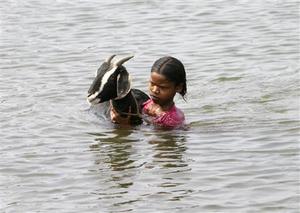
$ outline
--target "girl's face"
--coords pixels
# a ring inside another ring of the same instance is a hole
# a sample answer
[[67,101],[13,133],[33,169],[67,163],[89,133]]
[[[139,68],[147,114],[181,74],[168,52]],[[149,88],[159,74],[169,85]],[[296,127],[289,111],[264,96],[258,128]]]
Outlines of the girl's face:
[[180,92],[182,89],[182,85],[175,85],[175,83],[168,80],[165,76],[155,72],[151,72],[150,78],[149,85],[150,96],[154,103],[158,104],[162,107],[167,107],[173,104],[173,99],[176,93],[176,92]]

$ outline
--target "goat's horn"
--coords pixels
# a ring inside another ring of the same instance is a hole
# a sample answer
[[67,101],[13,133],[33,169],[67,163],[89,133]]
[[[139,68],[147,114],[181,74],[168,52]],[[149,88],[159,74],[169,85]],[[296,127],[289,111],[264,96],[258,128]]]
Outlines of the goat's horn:
[[115,63],[117,65],[115,66],[120,66],[124,63],[135,56],[132,55],[130,56],[128,56],[122,59],[121,59]]
[[111,55],[110,57],[106,59],[106,61],[109,65],[110,64],[112,60],[116,55]]

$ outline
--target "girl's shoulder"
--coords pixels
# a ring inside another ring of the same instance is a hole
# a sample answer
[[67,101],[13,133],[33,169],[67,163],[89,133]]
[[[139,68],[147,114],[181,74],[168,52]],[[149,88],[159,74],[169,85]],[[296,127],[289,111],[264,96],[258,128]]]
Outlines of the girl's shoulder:
[[171,128],[175,128],[183,126],[185,123],[185,116],[183,112],[178,108],[174,105],[169,109],[169,110],[154,118],[153,119],[153,123],[159,126],[164,127]]
[[169,108],[171,109],[165,113],[164,114],[165,119],[172,123],[176,124],[180,124],[184,122],[185,118],[183,111],[176,107],[174,103],[173,107]]

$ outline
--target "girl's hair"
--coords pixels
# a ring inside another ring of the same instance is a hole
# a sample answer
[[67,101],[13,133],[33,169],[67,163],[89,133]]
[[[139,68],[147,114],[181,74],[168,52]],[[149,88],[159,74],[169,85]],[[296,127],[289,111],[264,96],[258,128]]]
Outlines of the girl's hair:
[[182,90],[179,92],[185,101],[185,95],[187,91],[186,78],[186,74],[184,66],[179,60],[173,57],[169,56],[166,56],[161,58],[156,61],[155,62],[152,67],[151,72],[155,72],[164,76],[169,80],[175,83],[176,86],[180,84],[182,84]]

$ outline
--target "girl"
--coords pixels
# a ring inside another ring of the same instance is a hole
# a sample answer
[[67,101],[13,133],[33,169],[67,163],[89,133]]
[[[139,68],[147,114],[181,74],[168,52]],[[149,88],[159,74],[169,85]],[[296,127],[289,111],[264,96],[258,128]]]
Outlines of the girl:
[[[177,59],[170,56],[159,58],[154,64],[153,64],[150,77],[149,86],[150,99],[143,104],[142,109],[145,120],[151,123],[156,126],[166,128],[179,128],[184,126],[185,121],[185,117],[183,112],[175,106],[174,99],[176,93],[179,93],[185,101],[186,90],[187,92],[186,80],[186,76],[185,69],[182,63]],[[111,113],[111,120],[115,123],[126,124],[126,119],[119,117],[116,112],[112,110]]]

